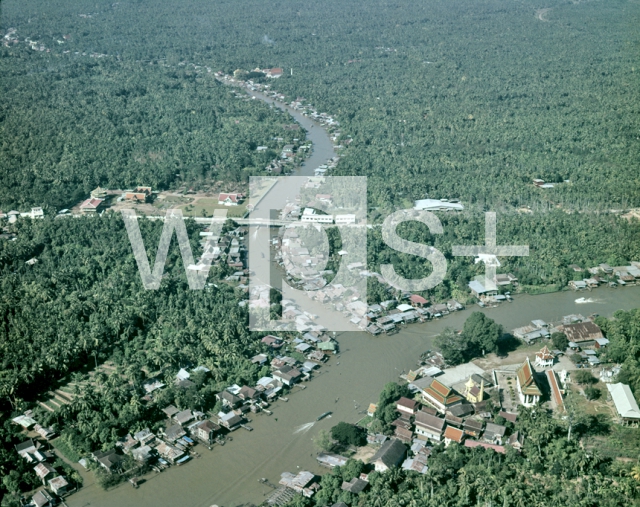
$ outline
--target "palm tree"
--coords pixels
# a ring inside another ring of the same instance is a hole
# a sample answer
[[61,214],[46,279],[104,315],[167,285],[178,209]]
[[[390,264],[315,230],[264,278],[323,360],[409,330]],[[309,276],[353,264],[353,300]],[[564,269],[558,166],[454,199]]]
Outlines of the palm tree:
[[640,465],[635,465],[631,470],[629,474],[630,477],[639,482],[640,482]]

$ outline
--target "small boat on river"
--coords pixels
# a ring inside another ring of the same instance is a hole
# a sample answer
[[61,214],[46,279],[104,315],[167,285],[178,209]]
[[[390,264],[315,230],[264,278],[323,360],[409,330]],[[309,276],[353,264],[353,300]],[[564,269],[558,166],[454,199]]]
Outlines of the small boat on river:
[[319,421],[331,415],[333,413],[330,411],[328,411],[320,415],[317,419],[317,421]]

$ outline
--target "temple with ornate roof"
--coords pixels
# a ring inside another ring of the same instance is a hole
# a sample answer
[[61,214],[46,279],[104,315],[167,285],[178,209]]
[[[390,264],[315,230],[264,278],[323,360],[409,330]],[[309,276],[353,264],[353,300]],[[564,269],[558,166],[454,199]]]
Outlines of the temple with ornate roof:
[[465,385],[465,390],[464,394],[466,398],[469,402],[474,404],[483,401],[484,395],[484,380],[481,380],[479,387],[472,377],[469,377],[469,379]]
[[549,350],[546,344],[540,351],[536,353],[535,365],[540,367],[545,368],[553,366],[554,360],[554,356]]
[[[420,389],[422,396],[424,402],[436,408],[439,412],[444,413],[448,408],[460,403],[463,399],[457,392],[435,379],[429,379],[425,386],[420,385],[419,389]],[[422,382],[416,381],[414,385],[418,386]],[[427,378],[419,380],[427,380]]]
[[518,369],[516,373],[517,388],[519,397],[522,405],[529,407],[533,406],[538,403],[542,395],[542,393],[535,379],[535,371],[532,366],[528,357],[527,357],[522,365]]

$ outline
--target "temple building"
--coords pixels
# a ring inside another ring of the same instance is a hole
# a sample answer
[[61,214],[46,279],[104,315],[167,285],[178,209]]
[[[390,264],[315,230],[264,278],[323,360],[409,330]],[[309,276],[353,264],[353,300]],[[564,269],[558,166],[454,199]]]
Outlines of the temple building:
[[543,368],[552,367],[554,362],[554,356],[549,350],[546,344],[540,351],[536,353],[535,365]]
[[478,403],[482,401],[484,397],[484,381],[483,379],[478,387],[477,383],[470,377],[468,381],[465,385],[465,390],[464,394],[466,399],[471,403]]
[[419,390],[422,396],[422,401],[432,406],[442,413],[449,409],[453,406],[459,404],[463,399],[458,393],[437,380],[430,377],[425,377],[411,383]]
[[535,379],[535,371],[528,358],[526,358],[524,363],[518,368],[516,377],[517,389],[521,404],[527,407],[531,407],[538,403],[542,395],[541,391]]

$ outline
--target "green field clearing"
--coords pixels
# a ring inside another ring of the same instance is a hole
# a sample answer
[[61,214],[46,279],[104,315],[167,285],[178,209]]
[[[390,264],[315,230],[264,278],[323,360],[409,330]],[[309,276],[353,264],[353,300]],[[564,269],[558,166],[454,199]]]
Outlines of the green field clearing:
[[185,216],[200,217],[211,217],[215,210],[224,209],[228,211],[227,216],[233,218],[242,218],[246,212],[246,202],[237,206],[227,206],[218,204],[217,198],[200,198],[195,203],[185,204],[177,207],[183,210]]

